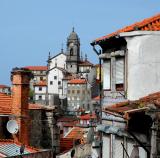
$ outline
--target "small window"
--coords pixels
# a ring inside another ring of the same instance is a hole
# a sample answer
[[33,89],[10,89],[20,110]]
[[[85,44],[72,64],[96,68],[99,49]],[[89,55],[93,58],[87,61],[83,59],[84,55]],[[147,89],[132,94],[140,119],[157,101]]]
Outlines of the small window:
[[72,67],[72,65],[69,66]]
[[116,90],[119,91],[124,91],[124,84],[116,84]]
[[61,85],[61,81],[58,81],[58,85]]
[[68,90],[68,94],[70,94],[70,90]]
[[43,79],[43,77],[40,77],[40,81],[44,80]]
[[73,95],[75,91],[73,89],[72,91]]
[[42,91],[42,87],[39,87],[39,91]]
[[53,85],[53,81],[50,81],[50,85]]
[[66,98],[69,100],[67,101],[70,101],[70,97]]
[[42,101],[42,96],[41,95],[38,97],[40,101],[41,99]]
[[77,94],[81,93],[80,92],[80,90],[77,90]]
[[40,74],[43,74],[43,71],[40,71]]
[[57,80],[57,76],[54,76],[54,80]]
[[71,48],[70,51],[70,56],[73,56],[73,48]]

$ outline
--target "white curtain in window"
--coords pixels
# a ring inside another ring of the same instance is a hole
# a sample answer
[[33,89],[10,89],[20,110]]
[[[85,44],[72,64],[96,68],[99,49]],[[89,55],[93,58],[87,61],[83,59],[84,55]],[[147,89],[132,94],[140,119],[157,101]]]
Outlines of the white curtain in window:
[[120,84],[124,83],[124,58],[116,58],[116,84]]

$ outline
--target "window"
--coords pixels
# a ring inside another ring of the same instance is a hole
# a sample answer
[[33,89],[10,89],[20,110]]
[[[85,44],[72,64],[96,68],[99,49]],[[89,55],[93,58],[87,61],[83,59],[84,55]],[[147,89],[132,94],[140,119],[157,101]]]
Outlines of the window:
[[[110,90],[111,88],[111,62],[108,60],[104,62],[103,65],[103,80],[106,82],[103,82],[103,89],[106,90]],[[98,77],[98,80],[100,78],[99,74],[100,75],[99,73],[97,77]],[[98,70],[98,74],[99,72],[100,67]]]
[[116,90],[123,90],[124,86],[124,58],[120,57],[122,58],[116,58]]
[[73,56],[73,48],[71,48],[70,51],[70,56]]
[[77,94],[81,93],[80,92],[80,90],[77,90]]
[[70,101],[70,97],[66,98],[69,100],[67,101]]
[[40,101],[41,99],[42,101],[42,96],[41,95],[38,97]]
[[40,77],[40,81],[44,80],[43,79],[43,77]]
[[54,76],[54,80],[57,80],[57,76]]
[[42,91],[42,87],[39,87],[39,91]]
[[43,71],[40,71],[40,74],[43,74]]
[[53,81],[50,81],[50,85],[53,85]]
[[58,85],[61,85],[61,81],[58,81]]
[[75,91],[73,89],[72,91],[73,95]]
[[70,90],[68,90],[68,94],[70,94]]

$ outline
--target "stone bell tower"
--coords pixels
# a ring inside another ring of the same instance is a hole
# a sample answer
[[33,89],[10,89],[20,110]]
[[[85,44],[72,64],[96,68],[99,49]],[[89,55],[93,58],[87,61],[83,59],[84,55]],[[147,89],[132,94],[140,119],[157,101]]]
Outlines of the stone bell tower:
[[77,74],[79,70],[78,64],[80,59],[80,40],[77,34],[74,30],[74,27],[68,38],[67,39],[67,57],[66,61],[67,71],[72,73],[76,73]]

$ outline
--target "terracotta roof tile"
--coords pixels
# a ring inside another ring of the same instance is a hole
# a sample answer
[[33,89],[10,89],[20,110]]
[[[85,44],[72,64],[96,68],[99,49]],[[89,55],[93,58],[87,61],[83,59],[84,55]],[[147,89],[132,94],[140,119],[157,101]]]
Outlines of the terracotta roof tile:
[[90,61],[86,60],[84,61],[80,61],[78,64],[78,65],[83,66],[93,66],[93,65]]
[[85,120],[96,119],[96,115],[94,114],[87,114],[79,116],[80,120]]
[[0,88],[9,88],[9,86],[5,85],[0,85]]
[[47,66],[26,66],[23,68],[26,68],[32,71],[47,71]]
[[147,107],[148,104],[153,104],[157,107],[159,108],[160,106],[160,92],[155,92],[157,93],[153,93],[143,97],[138,100],[134,101],[128,101],[122,102],[109,106],[108,106],[103,109],[108,110],[113,112],[122,113],[122,115],[126,111],[134,109],[139,109],[145,107]]
[[95,96],[97,97],[92,98],[93,100],[98,101],[100,100],[100,96]]
[[60,152],[68,151],[68,150],[72,149],[74,144],[74,140],[71,138],[61,138],[60,141]]
[[73,79],[69,81],[68,84],[86,84],[87,83],[86,79]]
[[142,31],[146,30],[144,31],[160,31],[160,14],[158,14],[149,18],[144,19],[143,21],[137,22],[129,26],[127,26],[108,35],[98,38],[92,42],[95,43],[111,38],[109,37],[112,37],[118,35],[120,33],[125,32],[129,32],[133,31],[137,29]]
[[78,127],[74,127],[71,131],[66,137],[67,138],[78,139],[82,139],[83,138],[84,130],[82,128]]
[[47,86],[47,84],[45,80],[41,81],[37,83],[34,84],[34,86]]
[[[11,108],[12,100],[11,96],[3,93],[0,93],[0,114],[4,114],[8,115],[13,114],[11,112]],[[50,108],[39,104],[29,104],[29,109],[31,110],[46,109],[47,111],[47,108]]]

